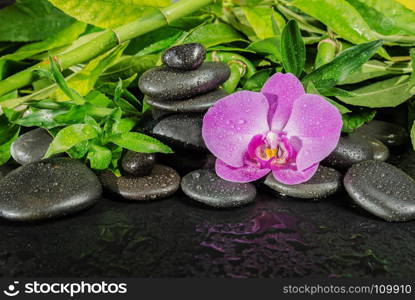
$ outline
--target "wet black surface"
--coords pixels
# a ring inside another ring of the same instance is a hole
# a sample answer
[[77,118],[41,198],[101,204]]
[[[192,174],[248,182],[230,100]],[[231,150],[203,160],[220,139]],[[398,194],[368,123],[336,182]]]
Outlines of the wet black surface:
[[168,200],[146,203],[136,203],[120,202],[103,199],[91,209],[70,217],[44,223],[22,225],[1,221],[0,258],[0,272],[2,276],[48,276],[80,277],[104,276],[166,277],[406,277],[415,275],[415,222],[401,223],[387,223],[348,205],[348,197],[342,194],[320,202],[304,201],[280,197],[261,190],[255,204],[243,208],[228,210],[215,210],[199,206],[180,193]]

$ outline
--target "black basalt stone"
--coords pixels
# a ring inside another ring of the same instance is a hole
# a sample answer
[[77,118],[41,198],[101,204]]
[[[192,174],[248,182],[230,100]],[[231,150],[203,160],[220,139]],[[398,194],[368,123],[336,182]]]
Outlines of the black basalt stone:
[[201,134],[203,118],[203,114],[175,114],[162,119],[155,125],[151,132],[154,135],[161,140],[169,144],[173,147],[177,147],[182,149],[203,151],[207,150]]
[[77,161],[66,158],[53,158],[25,165],[13,171],[0,181],[0,216],[4,218],[16,221],[33,221],[46,219],[69,214],[80,211],[94,204],[101,195],[102,191],[101,185],[96,175],[82,163]]
[[206,49],[201,44],[197,43],[193,43],[191,44],[186,44],[173,47],[165,51],[162,57],[163,63],[170,67],[174,69],[183,70],[193,70],[198,69],[206,58]]
[[369,138],[368,139],[373,151],[373,159],[376,160],[380,161],[384,161],[388,160],[390,153],[389,148],[384,144],[380,141],[375,139]]
[[362,161],[369,160],[373,159],[373,150],[371,145],[368,140],[356,134],[341,137],[337,146],[335,149],[322,163],[327,166],[334,167],[332,168],[346,169],[354,164]]
[[146,71],[140,78],[139,83],[139,87],[142,92],[149,97],[166,100],[176,100],[189,98],[212,91],[216,89],[230,77],[230,69],[226,64],[219,62],[208,62],[203,64],[199,69],[185,72],[172,69],[168,67],[159,67]]
[[273,190],[278,192],[283,195],[296,198],[309,199],[316,199],[325,198],[334,194],[340,190],[342,186],[342,175],[337,171],[333,169],[322,166],[319,167],[315,175],[308,181],[304,183],[293,185],[289,185],[281,183],[276,180],[272,174],[268,175],[264,183],[266,185]]
[[154,166],[156,157],[155,154],[143,153],[139,153],[131,151],[127,151],[124,155],[122,159],[122,169],[127,173],[131,175],[140,176],[148,175],[151,171]]
[[41,128],[37,128],[39,129],[32,130],[20,136],[17,140],[12,143],[10,150],[12,156],[15,161],[22,165],[23,165],[39,161],[43,158],[47,151],[53,139],[49,133],[45,130]]
[[253,202],[256,196],[256,189],[254,185],[250,183],[237,183],[225,181],[217,176],[213,170],[203,169],[205,170],[196,170],[186,175],[183,179],[181,185],[183,192],[192,199],[209,206],[219,208],[226,208],[242,206]]
[[392,123],[376,120],[374,120],[366,124],[356,130],[356,133],[365,137],[377,139],[384,143],[385,145],[390,146],[397,147],[405,145],[409,142],[409,137],[407,131],[402,127],[398,125]]
[[406,221],[415,219],[415,181],[409,176],[401,170],[387,163],[378,161],[366,161],[354,165],[348,171],[344,179],[344,185],[348,193],[357,205],[371,213],[387,221]]
[[169,100],[162,100],[154,98],[147,98],[147,102],[154,108],[164,111],[173,112],[179,112],[183,113],[190,112],[205,112],[211,107],[219,100],[229,95],[222,89],[218,89],[211,92],[194,97],[189,99],[173,101]]
[[139,201],[155,200],[173,195],[179,188],[181,179],[178,173],[172,168],[165,166],[156,164],[149,175],[137,177],[138,176],[126,176],[116,177],[111,171],[106,171],[100,174],[99,177],[104,188],[110,192],[128,200]]

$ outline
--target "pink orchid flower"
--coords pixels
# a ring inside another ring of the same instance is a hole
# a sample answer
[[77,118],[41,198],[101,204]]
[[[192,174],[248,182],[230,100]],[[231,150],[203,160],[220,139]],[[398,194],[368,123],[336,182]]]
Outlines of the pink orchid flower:
[[316,172],[320,162],[334,150],[338,143],[340,137],[342,125],[342,119],[338,109],[318,95],[306,94],[301,83],[294,75],[277,73],[268,80],[260,93],[245,91],[235,93],[220,100],[205,114],[203,122],[202,135],[207,147],[217,158],[215,167],[218,176],[228,181],[237,182],[249,182],[254,181],[272,172],[276,180],[282,183],[292,185],[308,181]]

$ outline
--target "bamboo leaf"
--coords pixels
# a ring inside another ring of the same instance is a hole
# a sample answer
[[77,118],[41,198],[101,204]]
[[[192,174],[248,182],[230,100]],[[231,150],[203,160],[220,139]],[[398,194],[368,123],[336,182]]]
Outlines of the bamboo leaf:
[[[127,45],[125,44],[119,46],[113,50],[98,57],[90,62],[78,73],[67,81],[67,85],[72,89],[76,91],[79,95],[84,96],[88,94],[94,87],[98,79],[105,69],[120,57],[122,53],[125,49]],[[66,101],[70,99],[62,90],[57,90],[55,94],[55,98],[59,101]]]
[[93,144],[92,144],[88,153],[87,158],[90,162],[90,165],[92,169],[99,170],[103,170],[107,169],[110,165],[112,161],[112,154],[111,150],[105,147]]
[[376,110],[364,109],[359,111],[350,113],[344,114],[342,116],[343,123],[342,132],[348,133],[352,133],[353,132],[358,128],[362,126],[366,123],[372,120],[373,120],[376,115]]
[[[372,30],[359,13],[352,5],[345,0],[295,0],[292,4],[304,12],[314,17],[326,25],[344,39],[355,44],[359,44],[379,39],[378,35]],[[380,52],[385,58],[389,58],[388,54],[382,48]]]
[[158,153],[156,152],[165,153],[173,153],[172,149],[166,145],[162,143],[156,139],[146,135],[140,133],[134,132],[129,132],[111,137],[110,141],[115,144],[126,149],[137,152],[146,153]]
[[411,91],[408,89],[409,83],[409,75],[402,75],[404,76],[395,77],[369,85],[353,91],[356,96],[352,97],[336,97],[341,101],[348,104],[358,106],[374,108],[391,107],[395,107],[410,99],[415,93],[415,91]]
[[354,72],[338,83],[342,85],[345,84],[351,84],[358,83],[363,81],[380,77],[387,75],[394,74],[398,75],[402,74],[406,74],[411,72],[411,67],[409,63],[391,63],[383,62],[376,60],[370,60]]
[[104,28],[114,28],[136,20],[143,16],[151,13],[162,7],[168,6],[172,2],[169,0],[114,0],[110,1],[104,0],[50,0],[48,1],[67,14],[83,22]]
[[66,15],[45,0],[17,0],[15,4],[0,10],[0,41],[15,41],[24,42],[42,40],[59,31],[73,23],[74,19]]
[[[280,25],[282,29],[285,24],[283,23],[278,24],[275,16],[277,14],[271,6],[256,6],[254,7],[242,7],[243,11],[248,21],[255,33],[259,39],[263,39],[275,36],[275,31]],[[279,17],[278,20],[284,20],[278,15]]]
[[223,44],[239,41],[245,41],[241,35],[231,27],[229,25],[222,23],[215,24],[208,24],[199,28],[194,31],[185,39],[184,43],[201,43],[207,48],[218,45]]
[[298,77],[302,74],[304,67],[306,59],[306,51],[304,42],[302,38],[300,30],[296,21],[290,20],[284,28],[281,38],[281,53],[282,61],[284,68],[287,73],[291,73]]
[[322,66],[306,76],[303,81],[306,85],[310,81],[312,81],[317,89],[324,88],[329,88],[333,87],[338,83],[346,79],[349,75],[355,71],[370,59],[382,45],[382,41],[373,41],[352,47],[344,51],[331,62]]
[[86,28],[86,24],[81,22],[74,22],[73,24],[54,34],[42,41],[26,45],[18,49],[15,53],[7,55],[1,57],[1,59],[7,59],[16,61],[20,61],[40,53],[56,48],[71,44],[75,40],[84,32]]
[[51,144],[45,156],[46,158],[59,153],[65,152],[77,145],[83,142],[96,138],[98,135],[97,131],[91,125],[83,124],[77,124],[66,127],[58,132]]
[[407,34],[411,35],[415,35],[415,13],[401,4],[393,0],[346,0],[357,9],[365,20],[373,30],[385,35],[403,35]]

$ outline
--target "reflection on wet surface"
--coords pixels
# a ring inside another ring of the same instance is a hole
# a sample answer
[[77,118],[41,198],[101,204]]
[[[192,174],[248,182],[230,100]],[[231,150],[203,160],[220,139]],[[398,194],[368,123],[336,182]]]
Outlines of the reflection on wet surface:
[[415,222],[401,223],[386,223],[351,207],[346,196],[339,196],[319,202],[303,201],[281,197],[261,192],[255,204],[234,210],[213,210],[195,204],[181,194],[164,201],[142,204],[103,200],[93,208],[81,214],[47,223],[19,225],[5,222],[1,223],[0,258],[0,273],[4,276],[124,276],[147,277],[234,277],[238,278],[257,277],[405,277],[414,275]]

